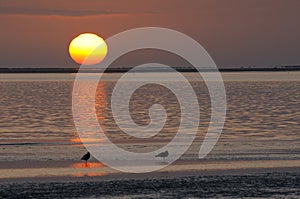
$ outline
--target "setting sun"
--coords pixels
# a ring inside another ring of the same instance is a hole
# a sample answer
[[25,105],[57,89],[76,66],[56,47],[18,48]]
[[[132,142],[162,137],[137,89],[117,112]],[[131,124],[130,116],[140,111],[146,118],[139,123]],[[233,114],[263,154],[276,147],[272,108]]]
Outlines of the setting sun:
[[93,65],[98,63],[102,61],[105,57],[107,53],[107,45],[103,39],[97,35],[96,34],[88,33],[83,33],[85,34],[81,34],[72,40],[69,46],[69,53],[71,57],[76,63],[86,65]]

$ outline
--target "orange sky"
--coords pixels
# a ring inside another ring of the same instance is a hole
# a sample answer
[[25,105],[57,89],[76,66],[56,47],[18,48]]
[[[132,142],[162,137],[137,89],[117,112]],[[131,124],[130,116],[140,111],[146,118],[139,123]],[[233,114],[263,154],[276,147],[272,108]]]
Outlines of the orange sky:
[[[77,0],[29,0],[25,1],[19,0],[0,0],[0,21],[1,25],[0,38],[0,50],[1,58],[0,67],[70,67],[77,66],[68,55],[68,46],[71,39],[82,32],[94,32],[106,38],[121,31],[137,27],[156,26],[175,29],[184,33],[194,38],[204,46],[219,66],[225,67],[254,65],[263,66],[290,64],[300,64],[299,50],[300,46],[300,11],[300,1],[296,0],[147,0],[91,0],[87,1]],[[136,58],[128,58],[125,62],[137,62]],[[143,56],[139,56],[139,62],[143,62]]]

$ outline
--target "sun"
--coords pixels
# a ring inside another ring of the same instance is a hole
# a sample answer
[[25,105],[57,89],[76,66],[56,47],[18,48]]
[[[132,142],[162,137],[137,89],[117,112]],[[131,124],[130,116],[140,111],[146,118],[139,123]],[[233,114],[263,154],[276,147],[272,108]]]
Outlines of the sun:
[[69,46],[69,53],[71,57],[76,63],[84,65],[93,65],[101,62],[105,57],[107,53],[108,49],[107,45],[103,39],[99,36],[95,34],[91,33],[83,33],[74,38],[71,42]]

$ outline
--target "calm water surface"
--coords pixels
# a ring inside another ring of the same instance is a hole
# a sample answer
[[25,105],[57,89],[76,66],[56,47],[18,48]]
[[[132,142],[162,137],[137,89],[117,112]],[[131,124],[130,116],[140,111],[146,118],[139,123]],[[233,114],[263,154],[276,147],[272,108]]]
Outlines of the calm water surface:
[[[300,159],[300,153],[300,72],[269,72],[267,73],[223,73],[227,96],[227,115],[224,129],[221,138],[207,159],[238,159],[242,160],[263,159]],[[76,160],[86,151],[77,135],[72,116],[71,105],[74,74],[1,74],[0,85],[0,150],[0,161],[13,160]],[[106,134],[112,141],[125,149],[131,151],[142,152],[156,150],[172,140],[180,123],[180,111],[177,99],[168,89],[157,85],[150,85],[139,88],[131,98],[130,107],[131,116],[136,123],[142,125],[147,125],[149,121],[148,108],[155,103],[163,105],[167,111],[168,117],[166,124],[159,134],[149,139],[143,140],[137,140],[121,132],[113,120],[110,105],[110,98],[115,82],[121,74],[104,74],[104,80],[98,86],[95,105],[99,122],[105,128]],[[196,159],[203,137],[206,133],[210,117],[210,99],[205,84],[196,74],[186,73],[197,95],[200,106],[201,120],[197,136],[192,146],[182,157],[182,159]],[[163,75],[171,75],[167,73]]]

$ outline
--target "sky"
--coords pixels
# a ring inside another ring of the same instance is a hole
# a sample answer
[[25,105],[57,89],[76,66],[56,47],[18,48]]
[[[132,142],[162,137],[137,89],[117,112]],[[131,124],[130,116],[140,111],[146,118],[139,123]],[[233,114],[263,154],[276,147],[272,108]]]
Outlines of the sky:
[[[294,0],[108,0],[0,0],[0,23],[1,27],[0,36],[0,67],[75,67],[79,66],[69,57],[68,48],[70,40],[81,33],[90,32],[100,34],[104,39],[123,31],[134,28],[143,27],[162,27],[177,30],[191,37],[200,43],[208,52],[220,68],[248,66],[259,66],[300,65],[300,0]],[[122,63],[141,63],[149,60],[150,54],[155,56],[159,53],[146,54],[138,56],[130,56]],[[166,55],[163,62],[167,63],[169,58],[172,65],[171,56]]]

